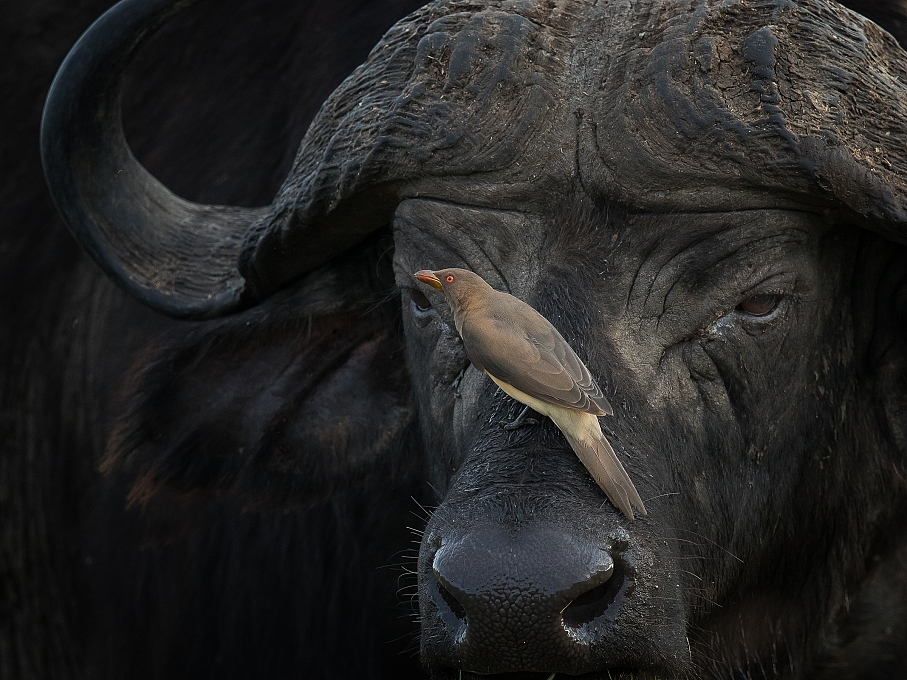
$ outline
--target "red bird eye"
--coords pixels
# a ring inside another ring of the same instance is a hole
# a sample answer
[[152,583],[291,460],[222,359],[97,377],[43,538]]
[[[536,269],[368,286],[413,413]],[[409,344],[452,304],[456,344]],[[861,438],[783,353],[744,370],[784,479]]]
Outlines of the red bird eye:
[[449,275],[445,278],[448,283],[452,283],[454,281],[454,277],[453,275]]

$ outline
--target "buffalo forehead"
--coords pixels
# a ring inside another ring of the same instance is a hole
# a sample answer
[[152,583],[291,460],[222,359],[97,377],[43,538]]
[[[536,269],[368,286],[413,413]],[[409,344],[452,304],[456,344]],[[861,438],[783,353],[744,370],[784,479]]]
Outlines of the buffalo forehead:
[[[551,203],[545,212],[528,212],[471,205],[467,194],[457,196],[463,203],[432,198],[407,199],[401,202],[394,215],[394,234],[399,258],[416,259],[435,269],[462,267],[477,272],[495,288],[519,295],[520,281],[513,282],[506,272],[538,274],[538,251],[555,249],[563,239],[582,239],[590,255],[605,254],[613,247],[650,252],[655,248],[676,255],[690,246],[708,244],[714,238],[719,251],[723,241],[743,242],[760,240],[772,234],[788,231],[805,233],[829,227],[837,221],[832,212],[768,208],[664,213],[636,212],[610,214],[607,209],[586,213],[569,209],[582,199],[569,195]],[[562,230],[560,222],[600,220],[600,227],[583,230]],[[413,273],[406,268],[399,272],[408,277]],[[407,267],[419,264],[407,262]]]
[[[543,15],[536,2],[492,4],[465,20],[458,15],[434,22],[420,44],[413,74],[393,113],[406,111],[407,125],[389,127],[422,166],[403,195],[434,193],[446,197],[471,191],[475,203],[505,207],[542,206],[563,180],[581,180],[583,188],[638,210],[712,210],[770,207],[809,207],[833,202],[872,218],[901,219],[897,179],[906,164],[892,135],[905,130],[904,54],[890,37],[869,21],[831,2],[711,2],[698,5],[650,0],[627,7],[618,2],[565,7]],[[868,111],[872,118],[857,122]]]

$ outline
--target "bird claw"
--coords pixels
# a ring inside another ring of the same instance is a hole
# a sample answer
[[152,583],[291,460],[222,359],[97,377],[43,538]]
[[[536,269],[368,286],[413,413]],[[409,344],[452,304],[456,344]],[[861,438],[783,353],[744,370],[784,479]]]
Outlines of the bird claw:
[[503,429],[508,431],[512,431],[520,428],[526,426],[538,425],[539,421],[533,418],[523,418],[502,425]]
[[524,426],[538,425],[539,421],[533,418],[527,418],[526,415],[529,410],[529,406],[525,406],[519,415],[511,422],[502,424],[503,429],[507,431],[512,431],[520,428]]

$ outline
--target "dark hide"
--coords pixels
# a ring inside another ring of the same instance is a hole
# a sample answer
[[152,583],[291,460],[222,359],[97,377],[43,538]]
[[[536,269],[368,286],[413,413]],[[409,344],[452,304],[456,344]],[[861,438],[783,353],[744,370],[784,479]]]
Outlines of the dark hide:
[[[402,348],[393,329],[400,324],[396,305],[386,299],[395,292],[388,257],[393,244],[383,239],[334,267],[317,272],[248,312],[218,323],[201,325],[177,341],[149,349],[123,383],[127,409],[110,438],[102,471],[124,469],[139,477],[130,499],[144,502],[163,486],[179,491],[217,488],[234,492],[249,501],[277,505],[328,499],[339,490],[389,472],[405,458],[403,441],[414,418]],[[384,292],[384,297],[366,297],[365,291]]]
[[[712,298],[717,278],[746,279],[702,261],[728,245],[714,239],[744,218],[632,215],[562,178],[571,167],[550,168],[559,199],[536,195],[537,216],[419,201],[377,203],[375,212],[395,216],[399,283],[411,287],[411,268],[468,265],[499,287],[536,303],[594,370],[618,411],[606,428],[654,518],[623,527],[550,424],[505,435],[497,424],[518,408],[471,372],[443,314],[417,317],[404,290],[402,324],[383,272],[389,257],[386,229],[251,311],[219,322],[175,323],[138,306],[102,277],[67,237],[44,192],[35,147],[42,96],[62,55],[105,3],[58,7],[48,1],[9,8],[0,38],[10,108],[4,115],[0,296],[3,303],[0,443],[0,580],[0,678],[416,677],[416,630],[397,603],[397,563],[412,545],[406,527],[428,480],[445,504],[431,520],[422,553],[423,655],[439,678],[460,678],[455,657],[430,592],[430,559],[446,522],[467,528],[484,518],[512,524],[547,519],[578,527],[619,554],[625,585],[639,580],[635,595],[623,589],[634,644],[601,645],[569,670],[607,664],[618,678],[631,661],[659,677],[897,678],[907,674],[903,535],[906,431],[904,249],[830,214],[810,215],[806,240],[791,240],[798,277],[781,318],[792,337],[747,322],[705,330],[741,300]],[[128,81],[125,125],[137,157],[175,193],[197,201],[247,206],[270,202],[315,111],[393,21],[412,9],[408,4],[229,2],[199,4],[164,29],[139,56]],[[552,657],[521,656],[506,647],[471,650],[470,669],[532,668],[548,678]],[[691,409],[652,408],[652,364]],[[439,141],[438,156],[407,159],[441,173],[450,161]],[[900,6],[877,4],[867,8],[899,30]],[[481,111],[490,126],[513,127],[492,108]],[[698,246],[697,256],[659,263],[659,257]],[[444,222],[458,225],[459,241],[445,240]],[[641,289],[658,282],[651,310]],[[765,244],[768,252],[788,252],[782,239]],[[495,69],[480,70],[495,88]],[[481,145],[473,158],[491,164]],[[490,205],[490,191],[470,196]],[[293,248],[313,247],[295,234]],[[421,439],[407,427],[417,416]]]

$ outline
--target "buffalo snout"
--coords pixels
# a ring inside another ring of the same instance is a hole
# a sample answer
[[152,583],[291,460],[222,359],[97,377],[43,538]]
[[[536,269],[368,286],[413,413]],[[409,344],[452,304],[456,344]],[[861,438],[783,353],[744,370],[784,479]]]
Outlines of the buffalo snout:
[[452,525],[438,531],[433,542],[441,544],[434,553],[423,560],[422,585],[430,605],[423,601],[423,617],[434,619],[439,632],[432,655],[444,658],[464,671],[481,674],[524,671],[582,673],[594,666],[591,648],[601,626],[611,627],[620,617],[625,597],[634,590],[633,568],[621,554],[620,541],[597,540],[574,533],[553,522],[542,521],[525,526],[509,526],[503,523],[484,523],[459,532]]

